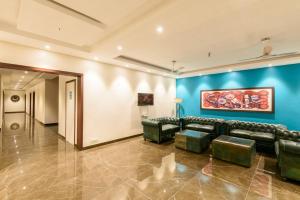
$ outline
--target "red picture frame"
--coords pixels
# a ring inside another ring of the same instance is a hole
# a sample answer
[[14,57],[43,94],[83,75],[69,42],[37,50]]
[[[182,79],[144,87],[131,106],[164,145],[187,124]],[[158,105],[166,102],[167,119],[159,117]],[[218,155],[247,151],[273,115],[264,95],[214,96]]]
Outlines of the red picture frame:
[[227,89],[203,90],[200,93],[200,101],[201,109],[208,110],[236,111],[239,112],[257,112],[274,113],[275,103],[274,99],[275,95],[275,91],[274,87],[257,87],[255,88],[249,88]]

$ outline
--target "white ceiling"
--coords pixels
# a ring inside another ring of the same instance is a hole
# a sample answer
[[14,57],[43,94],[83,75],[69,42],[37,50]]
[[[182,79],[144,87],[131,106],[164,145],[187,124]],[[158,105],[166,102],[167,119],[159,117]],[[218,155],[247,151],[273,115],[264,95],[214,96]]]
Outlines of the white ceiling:
[[0,74],[3,81],[3,89],[14,90],[24,90],[33,86],[41,82],[42,80],[47,79],[52,79],[56,77],[57,77],[57,75],[46,73],[28,71],[18,70],[14,70],[10,69],[0,68]]
[[[82,0],[55,0],[65,8],[61,8],[47,0],[0,0],[0,40],[41,48],[47,44],[51,46],[51,50],[84,58],[93,59],[96,55],[100,61],[107,62],[141,70],[148,71],[147,67],[114,59],[121,55],[171,69],[172,67],[171,60],[177,60],[176,67],[184,67],[183,71],[198,70],[205,70],[230,64],[238,63],[242,59],[261,56],[263,45],[260,41],[262,37],[270,37],[274,54],[287,52],[300,51],[300,42],[299,38],[300,30],[300,0],[229,0],[225,1],[215,0],[208,1],[202,0],[93,0],[86,1]],[[165,30],[162,34],[157,34],[155,30],[160,24]],[[119,45],[123,46],[122,52],[115,49]],[[69,12],[65,6],[77,12]],[[299,57],[295,57],[295,62],[299,61]],[[211,57],[208,57],[208,52],[211,52]],[[99,25],[92,21],[99,21]]]

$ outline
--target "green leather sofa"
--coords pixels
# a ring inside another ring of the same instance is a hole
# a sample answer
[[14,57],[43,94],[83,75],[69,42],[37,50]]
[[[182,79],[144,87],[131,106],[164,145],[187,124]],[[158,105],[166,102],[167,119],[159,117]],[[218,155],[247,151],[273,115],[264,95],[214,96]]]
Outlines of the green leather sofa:
[[180,131],[180,120],[179,118],[169,117],[160,117],[162,118],[146,119],[142,120],[144,140],[148,139],[149,140],[157,142],[158,144],[165,140],[166,140],[170,139],[174,137],[176,132]]
[[275,144],[275,149],[277,157],[278,163],[279,169],[280,167],[280,172],[282,177],[300,181],[300,131],[295,131],[281,130],[279,131],[278,131],[276,136],[277,140]]
[[270,153],[274,153],[275,152],[275,148],[274,144],[276,140],[276,135],[279,130],[284,129],[286,130],[286,127],[282,125],[278,124],[270,124],[262,123],[248,122],[232,120],[228,121],[226,121],[227,127],[227,129],[226,134],[231,136],[249,139],[255,140],[256,142],[256,150],[258,151]]
[[211,140],[217,137],[221,134],[223,133],[223,129],[225,120],[221,119],[213,118],[206,118],[200,117],[189,116],[181,118],[182,124],[182,129],[185,130],[185,129],[210,133],[210,136]]

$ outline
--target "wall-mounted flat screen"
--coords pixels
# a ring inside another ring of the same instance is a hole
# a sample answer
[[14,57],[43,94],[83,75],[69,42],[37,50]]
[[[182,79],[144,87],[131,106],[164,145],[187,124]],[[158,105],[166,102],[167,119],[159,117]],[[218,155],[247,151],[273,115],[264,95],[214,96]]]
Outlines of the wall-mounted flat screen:
[[153,105],[154,103],[154,95],[150,93],[138,93],[138,106],[142,106]]

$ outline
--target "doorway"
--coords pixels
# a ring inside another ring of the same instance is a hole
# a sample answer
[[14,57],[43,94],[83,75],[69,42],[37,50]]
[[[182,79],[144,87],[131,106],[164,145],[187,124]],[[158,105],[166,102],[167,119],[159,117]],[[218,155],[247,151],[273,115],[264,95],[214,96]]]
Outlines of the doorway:
[[65,119],[65,131],[66,141],[73,145],[77,143],[75,141],[76,130],[75,125],[76,127],[76,80],[72,80],[67,82],[66,81],[65,90],[65,114],[66,112]]
[[[72,72],[57,70],[41,68],[22,65],[6,63],[0,62],[0,69],[4,69],[21,70],[25,72],[27,71],[34,72],[46,73],[50,74],[57,75],[71,76],[75,78],[75,85],[73,85],[76,91],[76,98],[72,93],[72,100],[74,101],[73,106],[75,103],[76,116],[72,115],[74,120],[72,120],[72,117],[70,121],[74,121],[75,125],[71,131],[72,133],[76,132],[76,136],[73,135],[72,143],[80,150],[83,150],[83,74],[81,73]],[[35,111],[35,104],[36,102],[35,95],[34,91],[31,95],[31,101],[29,105],[32,107],[28,110],[34,118],[36,114]],[[68,118],[70,118],[69,115]],[[73,141],[75,140],[76,142]]]

